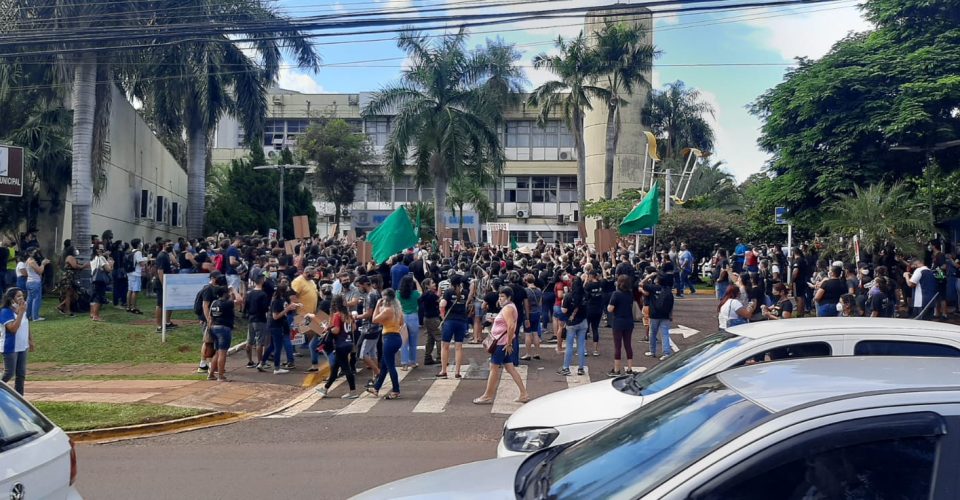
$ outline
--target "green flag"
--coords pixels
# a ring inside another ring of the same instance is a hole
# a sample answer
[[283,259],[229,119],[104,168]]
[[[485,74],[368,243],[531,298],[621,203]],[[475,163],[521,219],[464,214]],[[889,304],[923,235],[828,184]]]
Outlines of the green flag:
[[651,228],[658,224],[660,219],[659,212],[659,182],[657,182],[641,201],[626,217],[619,226],[619,235],[626,235],[636,233],[648,228]]
[[520,247],[519,246],[515,237],[511,237],[510,240],[510,246],[511,250],[516,250]]
[[417,213],[416,218],[415,233],[418,237],[418,239],[421,232],[421,205],[417,203]]
[[388,258],[406,249],[414,246],[418,243],[419,239],[411,224],[405,208],[402,206],[397,209],[375,229],[367,235],[367,239],[372,245],[372,256],[378,264],[385,262]]

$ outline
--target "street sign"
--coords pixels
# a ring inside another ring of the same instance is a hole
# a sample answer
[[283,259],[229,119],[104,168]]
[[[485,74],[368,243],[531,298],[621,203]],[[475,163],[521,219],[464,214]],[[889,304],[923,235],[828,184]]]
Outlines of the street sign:
[[11,146],[0,146],[0,196],[22,197],[24,180],[23,148]]
[[775,207],[775,224],[780,225],[784,225],[789,223],[785,219],[787,212],[786,207]]
[[652,228],[646,228],[635,234],[642,236],[653,236],[654,234],[654,229]]

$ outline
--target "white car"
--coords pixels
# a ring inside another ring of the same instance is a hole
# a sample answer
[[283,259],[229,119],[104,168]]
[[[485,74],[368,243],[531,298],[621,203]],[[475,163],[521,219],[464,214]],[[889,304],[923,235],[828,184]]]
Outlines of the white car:
[[550,394],[533,400],[516,411],[505,423],[503,436],[498,446],[498,457],[530,453],[546,448],[582,439],[639,408],[680,387],[709,375],[746,364],[809,357],[864,355],[960,357],[960,326],[941,323],[902,319],[860,318],[806,318],[745,324],[706,337],[701,343],[675,354],[646,372],[600,381]]
[[671,500],[870,499],[907,499],[956,500],[960,484],[960,362],[954,358],[877,357],[844,357],[793,360],[747,366],[708,376],[667,395],[580,442],[561,445],[527,456],[514,456],[482,461],[427,473],[390,483],[355,497],[359,500],[394,499],[667,499]]
[[67,435],[32,406],[9,388],[6,384],[0,383],[0,498],[8,498],[12,500],[38,499],[49,500],[81,500],[81,496],[74,487],[77,471],[76,455],[73,444]]

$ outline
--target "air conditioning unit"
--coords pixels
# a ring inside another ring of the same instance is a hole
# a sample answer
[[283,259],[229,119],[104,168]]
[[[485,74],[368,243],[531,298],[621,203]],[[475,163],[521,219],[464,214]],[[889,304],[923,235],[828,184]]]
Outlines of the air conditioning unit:
[[278,152],[276,151],[268,151],[267,154],[268,158],[272,159],[277,157],[278,156]]
[[562,214],[558,214],[557,219],[557,223],[560,224],[566,224],[567,220],[567,216],[566,216]]
[[571,155],[569,152],[565,151],[561,151],[559,154],[559,159],[562,160],[569,160],[571,159]]
[[272,96],[272,103],[275,105],[283,105],[282,97],[278,95],[274,95],[276,96]]
[[529,211],[524,209],[520,209],[516,211],[516,218],[521,219],[525,219],[529,218]]
[[165,197],[157,195],[156,197],[155,214],[154,220],[157,222],[164,222],[164,215]]

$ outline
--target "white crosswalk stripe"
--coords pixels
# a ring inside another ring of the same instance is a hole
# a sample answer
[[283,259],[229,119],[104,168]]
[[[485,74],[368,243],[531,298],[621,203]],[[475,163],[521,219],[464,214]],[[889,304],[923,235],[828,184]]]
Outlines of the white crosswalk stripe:
[[[430,387],[420,400],[412,412],[417,413],[442,413],[459,385],[461,379],[452,378],[448,379],[438,379],[432,382]],[[448,369],[448,373],[453,373],[454,367],[451,365]]]
[[[299,402],[279,413],[265,417],[266,418],[288,418],[296,416],[304,412],[321,400],[321,396],[315,389],[311,394]],[[331,386],[329,392],[331,393],[347,380],[344,378],[338,378]],[[322,385],[318,385],[317,388],[322,387]]]
[[[521,407],[522,403],[513,401],[520,397],[519,389],[510,374],[504,369],[501,373],[501,377],[491,411],[491,413],[504,414],[511,414]],[[527,365],[522,365],[517,368],[525,387],[526,386],[527,376]]]
[[[336,413],[337,415],[354,414],[360,414],[369,412],[381,399],[364,392],[359,399],[353,401],[347,406]],[[392,388],[389,375],[387,375],[384,382],[381,393],[384,389],[388,391]],[[402,386],[402,382],[411,371],[406,371],[398,370],[398,378]]]
[[565,377],[568,388],[571,388],[579,386],[588,384],[590,383],[589,370],[589,366],[584,366],[584,375],[577,375],[577,371],[572,366],[571,369],[572,375]]

